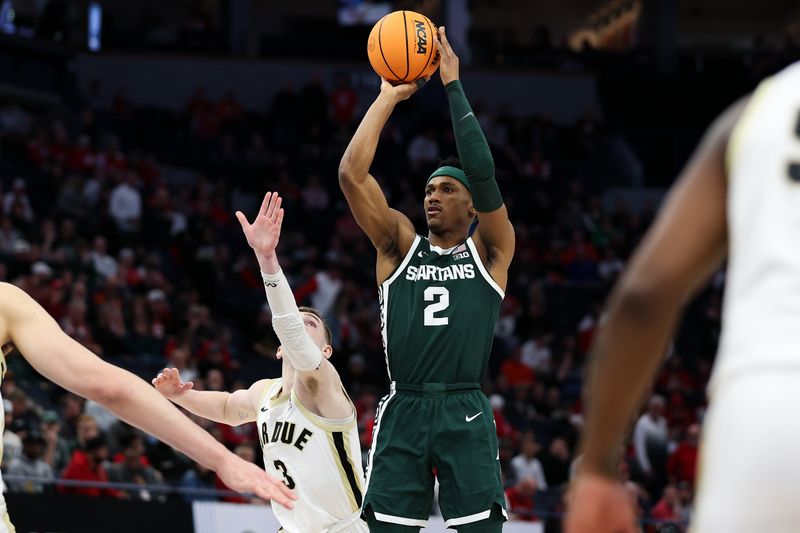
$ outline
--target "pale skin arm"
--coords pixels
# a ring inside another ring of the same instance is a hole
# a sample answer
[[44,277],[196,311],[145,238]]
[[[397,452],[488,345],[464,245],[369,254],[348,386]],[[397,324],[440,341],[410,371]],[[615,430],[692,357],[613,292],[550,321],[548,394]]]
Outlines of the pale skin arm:
[[[495,282],[504,290],[507,284],[508,269],[514,254],[515,246],[515,237],[513,227],[508,217],[508,213],[505,203],[495,210],[490,212],[478,212],[479,222],[473,238],[481,258]],[[459,60],[447,39],[445,27],[441,26],[437,37],[433,37],[441,56],[439,69],[443,85],[447,86],[451,82],[459,79]]]
[[628,268],[611,295],[607,320],[601,329],[593,348],[586,403],[588,407],[582,445],[583,458],[579,474],[573,484],[566,524],[566,533],[605,533],[634,531],[633,509],[624,488],[615,479],[621,445],[637,408],[648,391],[679,318],[681,309],[693,294],[720,265],[727,251],[727,187],[724,155],[729,136],[744,106],[741,101],[720,117],[711,128],[669,195],[657,219],[634,255]]
[[349,144],[341,160],[338,173],[340,186],[358,224],[365,232],[378,252],[376,271],[378,284],[382,283],[392,272],[408,251],[415,237],[415,231],[412,223],[405,215],[389,207],[386,198],[377,181],[369,172],[374,157],[381,132],[398,102],[407,99],[417,91],[417,84],[405,84],[394,86],[382,79],[380,93],[366,113]]
[[268,476],[262,469],[235,456],[209,434],[193,423],[143,380],[122,369],[104,362],[64,333],[52,317],[25,292],[7,283],[0,283],[0,330],[5,330],[17,349],[39,373],[66,389],[101,404],[121,419],[151,434],[217,473],[227,486],[241,492],[251,492],[264,499],[273,499],[289,508],[295,496],[284,484]]
[[[332,353],[332,348],[327,345],[319,347],[323,354],[322,362],[317,369],[310,371],[302,371],[292,368],[291,377],[284,372],[284,381],[292,384],[299,399],[307,408],[319,415],[328,418],[344,418],[353,414],[353,407],[344,392],[340,378],[335,368],[327,359]],[[282,199],[278,194],[268,192],[265,196],[258,214],[251,225],[242,212],[236,213],[248,243],[254,252],[262,272],[266,274],[277,274],[281,269],[275,252],[279,240],[283,216]],[[307,330],[323,327],[315,318],[303,313],[303,321]],[[284,368],[291,367],[284,358]],[[277,354],[281,357],[281,349]]]
[[216,391],[201,391],[193,390],[193,382],[182,382],[178,370],[174,368],[164,368],[152,382],[155,387],[163,396],[192,413],[212,421],[234,426],[256,421],[257,417],[260,399],[268,380],[258,380],[247,389],[241,389],[232,393]]

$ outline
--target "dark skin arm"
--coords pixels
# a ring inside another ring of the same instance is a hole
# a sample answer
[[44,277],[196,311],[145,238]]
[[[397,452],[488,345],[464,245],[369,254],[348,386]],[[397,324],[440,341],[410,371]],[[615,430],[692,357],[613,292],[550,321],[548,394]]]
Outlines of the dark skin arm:
[[389,207],[385,196],[377,181],[368,171],[374,158],[380,134],[397,103],[410,97],[417,89],[417,84],[405,84],[393,86],[383,79],[380,93],[363,118],[341,160],[338,173],[340,186],[358,224],[367,234],[378,253],[376,269],[377,283],[381,284],[393,272],[410,248],[416,235],[412,222],[405,215]]
[[573,487],[567,526],[567,533],[628,531],[633,517],[621,487],[615,482],[620,448],[635,412],[651,384],[676,325],[683,306],[721,264],[727,251],[726,203],[727,185],[724,158],[729,136],[744,106],[744,100],[734,105],[713,124],[669,195],[657,219],[636,252],[609,300],[607,320],[601,329],[592,351],[590,373],[587,389],[587,416],[582,445],[583,455],[580,474]]
[[[478,212],[479,224],[473,236],[474,241],[482,260],[487,267],[491,276],[504,291],[507,284],[508,271],[515,249],[515,239],[513,227],[509,220],[506,206],[504,204],[497,209],[490,212]],[[459,60],[447,39],[445,27],[441,26],[435,42],[440,54],[440,73],[443,85],[447,86],[451,82],[459,79]]]

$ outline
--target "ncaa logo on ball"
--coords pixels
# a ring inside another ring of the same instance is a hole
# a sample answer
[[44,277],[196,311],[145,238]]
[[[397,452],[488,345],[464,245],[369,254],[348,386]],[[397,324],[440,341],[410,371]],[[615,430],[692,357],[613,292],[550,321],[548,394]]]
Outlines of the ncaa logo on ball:
[[427,49],[427,33],[424,22],[414,20],[415,25],[417,37],[417,45],[416,54],[425,54]]

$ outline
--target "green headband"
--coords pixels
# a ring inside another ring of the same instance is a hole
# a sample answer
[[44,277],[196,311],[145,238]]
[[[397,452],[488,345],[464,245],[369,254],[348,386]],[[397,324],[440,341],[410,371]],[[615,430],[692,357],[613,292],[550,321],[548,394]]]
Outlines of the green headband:
[[452,166],[442,166],[433,172],[427,180],[426,185],[435,177],[446,176],[455,179],[464,185],[471,194],[471,189],[465,173],[463,170]]

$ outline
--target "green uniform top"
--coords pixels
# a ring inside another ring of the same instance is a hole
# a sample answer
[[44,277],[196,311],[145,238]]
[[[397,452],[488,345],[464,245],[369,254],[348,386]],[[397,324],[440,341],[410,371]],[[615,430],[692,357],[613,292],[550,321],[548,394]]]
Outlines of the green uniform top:
[[403,383],[479,383],[485,374],[494,336],[494,331],[504,293],[492,278],[482,263],[471,237],[461,244],[447,250],[431,245],[428,239],[417,235],[408,253],[393,274],[380,286],[381,326],[390,380]]

